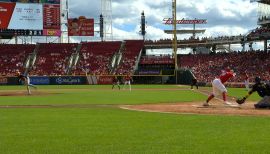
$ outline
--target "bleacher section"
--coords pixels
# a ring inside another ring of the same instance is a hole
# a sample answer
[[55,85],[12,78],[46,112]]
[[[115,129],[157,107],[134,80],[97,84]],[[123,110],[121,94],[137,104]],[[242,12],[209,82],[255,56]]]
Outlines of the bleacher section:
[[119,66],[118,66],[116,70],[116,74],[127,74],[132,73],[134,72],[134,68],[137,60],[140,53],[143,48],[144,44],[143,40],[126,40],[125,47],[122,54],[122,61]]
[[245,71],[247,71],[250,77],[250,80],[253,81],[256,76],[260,76],[263,80],[270,80],[270,53],[265,52],[261,51],[250,51],[248,52],[242,52],[224,53],[210,54],[184,55],[180,55],[179,62],[180,60],[182,68],[191,69],[199,81],[207,82],[211,82],[214,78],[219,76],[222,70],[226,69],[228,67],[232,69],[236,72],[237,76],[229,81],[234,82],[243,82],[245,77]]
[[98,75],[102,75],[100,74],[106,75],[110,73],[110,65],[111,59],[114,54],[119,51],[121,45],[121,41],[117,41],[113,42],[93,42],[83,43],[82,46],[80,53],[81,55],[80,61],[75,71],[75,74],[80,75],[85,75],[86,73],[91,74]]
[[0,44],[0,76],[14,76],[17,69],[18,70],[21,72],[25,71],[24,70],[23,66],[26,59],[29,53],[33,52],[35,48],[35,45],[26,45],[22,44],[18,45],[10,44]]
[[66,67],[68,60],[73,52],[75,52],[78,44],[64,44],[51,43],[47,44],[40,44],[39,49],[37,55],[37,59],[35,64],[33,68],[34,69],[30,71],[31,73],[32,74],[41,76],[48,75],[54,76],[59,75],[65,75]]
[[[126,41],[123,45],[124,49],[120,51],[120,49],[122,42],[118,41],[114,42],[92,42],[82,43],[81,49],[77,48],[79,44],[39,44],[39,46],[33,45],[20,45],[0,44],[0,76],[14,76],[17,69],[18,70],[24,73],[25,68],[23,68],[25,61],[29,54],[34,52],[35,48],[37,53],[37,58],[32,70],[29,71],[31,75],[45,76],[46,75],[66,75],[66,70],[68,62],[72,53],[77,52],[80,54],[80,58],[75,70],[73,70],[72,74],[81,75],[85,75],[86,73],[96,75],[106,75],[114,73],[123,75],[131,73],[133,74],[138,59],[141,58],[139,64],[138,74],[154,74],[158,75],[165,70],[174,70],[174,60],[169,56],[145,56],[139,57],[140,52],[143,48],[144,43],[140,40],[134,40],[130,41]],[[247,71],[252,81],[257,76],[259,76],[265,80],[270,80],[270,53],[263,51],[249,51],[247,52],[215,53],[209,54],[199,54],[179,55],[178,60],[179,64],[179,68],[191,69],[200,82],[211,82],[215,77],[219,76],[222,70],[229,67],[235,71],[237,75],[231,82],[244,82],[244,72]],[[116,54],[121,52],[122,56],[120,63],[116,68],[116,72],[111,72],[111,67],[112,57]]]

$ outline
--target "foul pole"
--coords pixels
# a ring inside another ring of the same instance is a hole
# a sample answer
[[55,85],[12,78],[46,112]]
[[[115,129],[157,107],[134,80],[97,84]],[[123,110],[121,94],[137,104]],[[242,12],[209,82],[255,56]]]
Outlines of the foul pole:
[[174,59],[175,63],[175,70],[176,84],[178,83],[177,81],[178,79],[177,74],[178,66],[177,61],[178,63],[177,56],[177,31],[176,22],[177,18],[176,11],[177,11],[176,6],[177,8],[176,4],[176,0],[172,0],[172,10],[173,26],[173,40],[172,42]]

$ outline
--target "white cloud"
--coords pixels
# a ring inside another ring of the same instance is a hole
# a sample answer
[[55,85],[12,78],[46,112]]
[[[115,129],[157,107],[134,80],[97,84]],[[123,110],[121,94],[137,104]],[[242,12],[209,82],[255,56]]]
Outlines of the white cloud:
[[[179,1],[177,0],[177,13],[178,19],[187,18],[201,18],[206,19],[209,21],[207,25],[202,25],[202,29],[207,29],[205,36],[226,35],[236,35],[246,33],[250,29],[256,27],[256,11],[257,5],[256,3],[252,3],[248,0],[199,0],[183,0]],[[140,30],[140,15],[143,10],[145,12],[147,23],[147,33],[146,38],[151,39],[169,38],[172,36],[164,34],[164,29],[169,29],[162,24],[162,18],[171,17],[172,8],[171,7],[171,0],[157,0],[153,1],[137,0],[112,0],[113,24],[113,31],[115,38],[121,39],[134,38],[138,38],[142,37],[138,34]],[[72,15],[84,15],[95,18],[97,20],[100,13],[101,0],[91,0],[91,4],[86,0],[70,0],[71,9]],[[187,28],[181,25],[178,27]],[[193,27],[190,24],[190,29]],[[130,28],[126,27],[130,26]]]

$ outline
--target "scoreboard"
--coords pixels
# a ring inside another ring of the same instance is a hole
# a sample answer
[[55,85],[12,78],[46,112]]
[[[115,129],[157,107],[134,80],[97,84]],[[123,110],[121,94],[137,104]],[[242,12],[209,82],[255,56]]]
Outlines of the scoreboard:
[[60,17],[60,6],[58,5],[50,5],[46,4],[44,5],[43,14],[43,28],[46,29],[60,29],[61,25],[59,24],[61,24]]
[[60,12],[60,5],[54,4],[50,5],[48,4],[44,4],[43,7],[43,35],[54,36],[60,36],[61,23]]
[[0,0],[0,28],[2,32],[8,31],[10,32],[14,31],[18,36],[23,34],[28,35],[33,35],[56,36],[60,36],[61,34],[60,0]]

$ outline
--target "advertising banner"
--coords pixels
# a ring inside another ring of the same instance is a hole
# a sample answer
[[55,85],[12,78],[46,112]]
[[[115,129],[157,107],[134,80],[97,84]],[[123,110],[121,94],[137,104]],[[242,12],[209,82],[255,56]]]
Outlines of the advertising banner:
[[100,84],[102,85],[107,84],[112,84],[113,80],[114,77],[112,76],[87,76],[87,84],[91,85],[95,85]]
[[56,4],[60,4],[60,0],[39,0],[40,3],[45,3]]
[[36,85],[49,85],[50,84],[50,80],[49,77],[30,77],[30,83]]
[[0,85],[7,85],[8,83],[8,78],[6,77],[0,77]]
[[44,29],[43,31],[43,35],[46,36],[61,36],[61,30],[48,29]]
[[99,76],[98,79],[97,83],[102,85],[105,84],[112,84],[113,77],[111,76]]
[[[51,32],[53,32],[49,30],[59,30],[59,32],[61,27],[60,10],[60,5],[56,4],[44,4],[43,7],[43,29]],[[48,33],[51,34],[53,33]]]
[[141,70],[137,73],[140,75],[160,75],[161,74],[160,70]]
[[26,3],[43,3],[56,4],[60,4],[60,0],[0,0],[0,2],[11,2]]
[[78,17],[80,18],[76,18],[68,19],[68,35],[71,36],[94,36],[94,19],[87,19],[84,17]]
[[85,84],[87,83],[86,78],[87,77],[51,77],[50,79],[50,83],[54,85],[78,85]]
[[11,19],[14,9],[16,4],[14,3],[4,3],[0,2],[0,29],[7,29],[9,25],[9,23]]
[[8,77],[8,85],[20,85],[21,84],[18,79],[18,77]]
[[24,29],[39,30],[43,30],[43,12],[42,5],[40,4],[20,3],[16,3],[16,5],[13,12],[8,28],[9,29]]
[[0,0],[0,2],[13,2],[26,3],[39,3],[39,0]]

